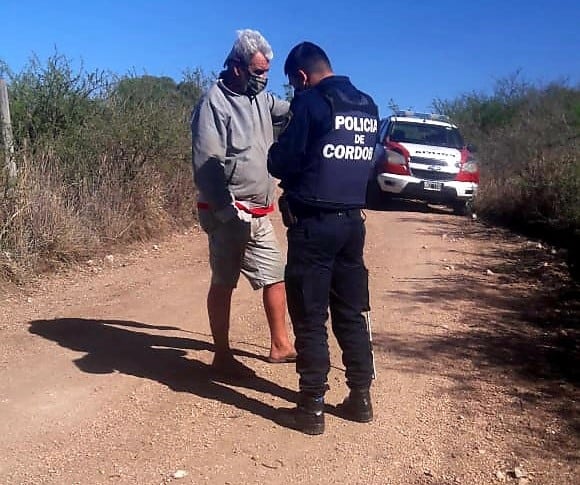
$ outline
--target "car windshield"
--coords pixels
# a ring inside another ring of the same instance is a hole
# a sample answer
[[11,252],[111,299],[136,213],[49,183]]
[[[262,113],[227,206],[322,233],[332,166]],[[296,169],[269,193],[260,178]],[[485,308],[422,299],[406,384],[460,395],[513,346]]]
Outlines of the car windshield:
[[458,129],[447,126],[429,124],[397,121],[393,125],[388,138],[392,141],[436,146],[460,149],[464,146],[464,142]]

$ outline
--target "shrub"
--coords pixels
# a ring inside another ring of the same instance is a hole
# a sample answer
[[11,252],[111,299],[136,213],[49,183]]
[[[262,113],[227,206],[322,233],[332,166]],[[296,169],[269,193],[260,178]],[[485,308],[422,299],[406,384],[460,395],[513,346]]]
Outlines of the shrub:
[[67,58],[56,53],[44,65],[34,57],[21,73],[14,74],[4,64],[0,64],[0,74],[8,78],[18,177],[16,187],[0,201],[0,267],[4,276],[11,277],[81,259],[116,244],[158,236],[176,227],[191,224],[193,217],[193,189],[191,180],[189,116],[192,108],[211,81],[199,70],[187,72],[181,82],[150,76],[118,76],[101,72],[87,73],[82,68],[76,72]]
[[466,138],[479,147],[479,157],[482,169],[482,179],[476,203],[479,212],[491,219],[546,237],[556,235],[560,243],[572,245],[580,228],[580,87],[571,87],[563,80],[538,87],[522,81],[516,75],[498,82],[492,95],[471,93],[450,101],[435,100],[434,107],[450,116],[461,126]]

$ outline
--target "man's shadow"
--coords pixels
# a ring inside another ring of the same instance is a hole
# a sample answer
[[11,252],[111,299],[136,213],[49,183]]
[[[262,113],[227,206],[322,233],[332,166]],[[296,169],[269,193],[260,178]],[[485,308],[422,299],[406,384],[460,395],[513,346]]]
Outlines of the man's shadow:
[[[279,410],[265,403],[247,396],[223,384],[225,383],[250,389],[282,398],[290,402],[296,402],[297,393],[258,376],[242,380],[221,381],[216,378],[210,366],[200,361],[186,357],[186,350],[202,350],[213,351],[214,347],[211,343],[195,339],[151,334],[133,329],[160,330],[182,330],[176,327],[154,326],[132,321],[112,320],[97,320],[74,318],[60,318],[52,320],[38,320],[30,322],[30,332],[56,342],[61,346],[77,351],[86,352],[86,355],[74,361],[78,368],[85,372],[101,374],[117,372],[157,381],[177,392],[188,392],[207,399],[216,400],[263,417],[283,426],[290,427]],[[262,359],[255,354],[241,351],[237,354]]]

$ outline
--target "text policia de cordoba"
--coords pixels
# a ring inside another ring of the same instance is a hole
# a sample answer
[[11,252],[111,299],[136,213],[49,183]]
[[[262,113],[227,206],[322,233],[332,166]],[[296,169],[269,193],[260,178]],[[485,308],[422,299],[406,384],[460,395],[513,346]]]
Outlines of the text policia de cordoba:
[[373,157],[374,147],[369,147],[365,146],[365,133],[377,133],[377,120],[372,118],[336,115],[334,121],[334,129],[337,130],[341,129],[353,132],[353,145],[342,145],[326,144],[323,148],[322,153],[325,158],[331,158],[349,160],[359,160],[370,161]]

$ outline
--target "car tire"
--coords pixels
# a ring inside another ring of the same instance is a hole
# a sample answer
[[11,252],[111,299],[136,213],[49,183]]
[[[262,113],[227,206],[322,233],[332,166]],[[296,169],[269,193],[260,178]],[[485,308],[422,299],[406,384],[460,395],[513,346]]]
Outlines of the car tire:
[[384,199],[384,195],[377,181],[373,179],[369,181],[367,188],[366,201],[366,207],[369,209],[379,209],[381,206]]
[[464,216],[469,216],[472,214],[473,210],[471,201],[459,201],[452,204],[453,213],[457,215]]

